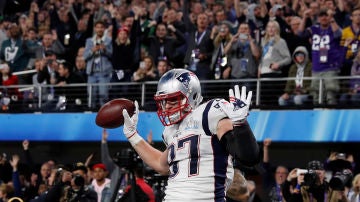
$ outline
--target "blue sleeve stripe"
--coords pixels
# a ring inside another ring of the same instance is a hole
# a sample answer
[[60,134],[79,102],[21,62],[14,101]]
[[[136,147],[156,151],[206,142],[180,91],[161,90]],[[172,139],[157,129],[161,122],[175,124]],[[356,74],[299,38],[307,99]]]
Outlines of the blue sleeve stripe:
[[214,162],[213,166],[214,170],[215,177],[214,175],[215,185],[214,183],[215,188],[214,192],[215,200],[216,202],[220,202],[224,201],[225,195],[225,186],[227,175],[226,177],[227,172],[228,160],[229,155],[222,146],[216,135],[214,135],[211,140],[212,144],[214,158]]
[[207,103],[203,113],[202,119],[202,123],[203,129],[205,133],[207,136],[211,136],[213,134],[210,131],[209,127],[208,118],[208,114],[214,100],[212,100]]

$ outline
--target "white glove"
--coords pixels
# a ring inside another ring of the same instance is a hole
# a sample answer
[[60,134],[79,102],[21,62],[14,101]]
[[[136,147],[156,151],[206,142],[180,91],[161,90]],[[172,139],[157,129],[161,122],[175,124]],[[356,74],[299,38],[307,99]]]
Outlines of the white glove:
[[124,121],[123,131],[125,135],[128,139],[130,143],[134,146],[135,145],[142,140],[141,136],[138,134],[137,129],[138,117],[139,111],[138,102],[136,101],[134,102],[135,106],[135,111],[131,118],[126,109],[123,109],[123,113]]
[[223,107],[224,111],[234,124],[235,125],[239,125],[243,123],[248,115],[249,109],[251,102],[252,95],[252,91],[249,91],[247,95],[246,94],[246,87],[242,86],[241,94],[240,95],[239,86],[235,84],[234,88],[235,92],[235,96],[233,89],[229,89],[229,97],[230,105]]

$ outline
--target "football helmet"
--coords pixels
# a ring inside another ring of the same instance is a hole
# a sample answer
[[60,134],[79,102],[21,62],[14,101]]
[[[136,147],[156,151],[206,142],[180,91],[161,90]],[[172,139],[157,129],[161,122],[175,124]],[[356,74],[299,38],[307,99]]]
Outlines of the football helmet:
[[172,69],[163,75],[158,82],[157,91],[154,96],[157,106],[157,113],[161,122],[162,122],[164,126],[168,126],[177,123],[187,116],[187,115],[201,103],[202,99],[200,82],[196,75],[192,72],[185,69]]

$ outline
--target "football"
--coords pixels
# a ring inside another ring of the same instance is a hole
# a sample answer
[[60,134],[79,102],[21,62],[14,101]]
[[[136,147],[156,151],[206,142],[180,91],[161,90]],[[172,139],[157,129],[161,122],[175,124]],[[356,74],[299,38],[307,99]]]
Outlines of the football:
[[129,114],[130,117],[134,114],[135,110],[135,105],[133,101],[123,98],[119,98],[110,101],[103,105],[99,110],[96,117],[96,124],[101,127],[109,129],[116,128],[123,125],[124,124],[124,120],[122,112],[125,108]]

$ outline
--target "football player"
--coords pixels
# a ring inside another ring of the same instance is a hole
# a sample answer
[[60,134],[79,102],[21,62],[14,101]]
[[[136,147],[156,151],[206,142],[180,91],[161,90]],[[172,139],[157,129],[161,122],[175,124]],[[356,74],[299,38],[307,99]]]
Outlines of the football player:
[[[138,104],[135,100],[136,112],[130,118],[127,111],[123,110],[124,122],[123,131],[130,143],[145,163],[161,174],[168,175],[168,182],[165,192],[165,201],[225,201],[226,192],[234,177],[233,159],[244,166],[252,166],[259,161],[259,149],[255,138],[246,120],[248,113],[252,95],[251,91],[246,95],[246,88],[242,87],[241,94],[238,86],[229,90],[230,103],[223,99],[214,99],[201,104],[202,99],[200,82],[194,73],[184,69],[174,69],[169,71],[160,78],[154,98],[157,104],[159,118],[165,127],[162,136],[163,140],[167,147],[165,151],[159,151],[146,142],[138,133],[136,128],[138,120]],[[231,188],[246,187],[245,179],[238,175],[237,185]],[[246,188],[240,190],[240,195],[246,193]],[[236,197],[236,191],[232,191],[231,196]]]

